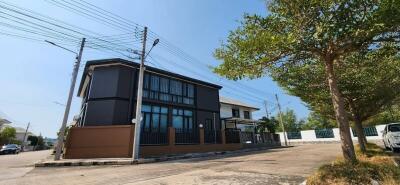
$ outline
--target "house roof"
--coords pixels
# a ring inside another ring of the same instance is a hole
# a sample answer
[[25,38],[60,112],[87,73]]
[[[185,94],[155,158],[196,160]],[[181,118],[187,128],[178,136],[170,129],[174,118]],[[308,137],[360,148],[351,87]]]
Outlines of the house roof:
[[242,102],[238,100],[233,99],[221,96],[220,97],[220,102],[221,104],[225,104],[239,106],[249,108],[256,110],[260,110],[259,108],[249,104]]
[[[109,58],[111,59],[107,59],[95,60],[87,61],[85,67],[80,84],[78,91],[78,96],[80,95],[85,82],[85,79],[88,73],[89,67],[92,66],[97,65],[118,64],[126,65],[138,68],[140,67],[140,64],[135,62],[119,58]],[[223,88],[222,87],[222,86],[196,79],[192,78],[182,75],[159,69],[154,67],[148,66],[146,64],[146,71],[154,72],[162,74],[184,80],[203,85],[208,86],[219,89]]]
[[9,124],[13,122],[11,121],[10,120],[6,114],[0,111],[0,125],[5,124]]

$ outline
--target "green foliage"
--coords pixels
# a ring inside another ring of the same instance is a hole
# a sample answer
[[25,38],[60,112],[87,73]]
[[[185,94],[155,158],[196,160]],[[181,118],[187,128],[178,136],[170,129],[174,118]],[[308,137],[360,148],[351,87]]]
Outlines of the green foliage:
[[[355,120],[364,121],[373,116],[383,111],[392,104],[399,98],[400,90],[400,75],[398,75],[400,68],[399,46],[385,45],[379,49],[372,51],[367,51],[352,55],[341,62],[341,68],[337,68],[338,85],[342,92],[342,95],[345,100],[345,107],[350,119]],[[309,107],[320,114],[333,119],[335,114],[334,114],[332,102],[329,92],[329,88],[324,77],[324,65],[317,61],[313,60],[309,60],[302,66],[288,64],[282,67],[274,67],[270,75],[291,94],[300,97],[304,102],[308,103]]]
[[382,112],[374,116],[370,119],[366,121],[366,125],[372,125],[385,124],[397,122],[400,122],[400,105],[392,105],[394,106],[389,106]]
[[269,4],[269,14],[265,17],[257,15],[245,15],[241,26],[235,30],[230,32],[226,43],[216,50],[214,54],[216,58],[225,61],[215,69],[215,72],[230,79],[240,79],[245,77],[258,78],[265,75],[270,66],[281,66],[291,63],[301,64],[305,61],[311,59],[324,61],[329,60],[339,60],[349,54],[370,48],[380,43],[398,39],[398,35],[392,33],[398,33],[400,18],[400,2],[389,0],[371,0],[359,1],[337,0],[294,0],[290,1],[282,0],[272,0]]
[[[298,120],[294,110],[290,109],[288,109],[284,112],[282,112],[282,119],[285,129],[286,132],[297,131],[301,130],[301,125],[302,125],[304,121],[302,120]],[[283,130],[280,123],[278,126],[276,129],[278,132],[282,132]],[[280,119],[280,115],[279,113],[275,116]]]
[[28,136],[27,140],[30,141],[30,145],[32,146],[36,146],[38,143],[38,137],[36,136],[31,135],[29,136]]
[[262,117],[260,120],[261,122],[257,124],[257,131],[259,132],[263,132],[267,131],[273,133],[277,132],[276,131],[276,129],[279,125],[278,119],[277,121],[275,118],[275,117],[268,118],[266,117]]
[[16,135],[16,129],[12,127],[6,127],[2,129],[0,133],[0,143],[11,143],[12,140],[15,139]]
[[310,112],[310,113],[305,124],[301,125],[301,129],[304,130],[313,130],[318,129],[333,128],[337,126],[335,121],[324,117],[315,112]]

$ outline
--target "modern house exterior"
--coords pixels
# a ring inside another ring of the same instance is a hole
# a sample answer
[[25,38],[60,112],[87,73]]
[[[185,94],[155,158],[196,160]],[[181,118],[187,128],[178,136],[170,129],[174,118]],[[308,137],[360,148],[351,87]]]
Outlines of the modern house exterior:
[[[221,107],[219,93],[221,86],[151,67],[146,65],[144,75],[140,147],[140,153],[142,157],[148,156],[181,153],[229,150],[241,149],[240,141],[229,139],[231,135],[224,133],[224,129],[221,124]],[[132,155],[132,148],[134,135],[134,126],[131,121],[135,119],[136,99],[139,64],[125,60],[117,58],[111,59],[87,61],[78,91],[78,96],[82,98],[81,112],[74,127],[70,129],[67,139],[65,158],[110,157],[128,157]]]

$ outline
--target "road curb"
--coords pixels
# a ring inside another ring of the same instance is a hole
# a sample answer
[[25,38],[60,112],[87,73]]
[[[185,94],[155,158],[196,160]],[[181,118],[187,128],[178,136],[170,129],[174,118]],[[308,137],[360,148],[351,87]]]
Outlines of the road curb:
[[201,153],[192,153],[180,155],[168,156],[155,157],[151,158],[147,158],[136,160],[131,159],[127,158],[119,159],[87,159],[77,160],[73,159],[69,160],[69,159],[57,161],[44,161],[35,163],[34,167],[57,167],[80,166],[89,166],[112,165],[134,165],[151,163],[168,161],[186,159],[197,158],[201,158],[215,156],[221,156],[225,155],[227,156],[235,154],[241,154],[256,151],[279,148],[288,148],[283,146],[272,146],[268,147],[264,147],[247,149],[232,151],[213,152]]

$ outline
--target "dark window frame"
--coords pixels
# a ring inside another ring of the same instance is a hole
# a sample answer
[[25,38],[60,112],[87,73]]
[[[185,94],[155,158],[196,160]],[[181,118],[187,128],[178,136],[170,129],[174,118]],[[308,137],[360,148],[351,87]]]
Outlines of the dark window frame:
[[232,117],[236,118],[240,118],[240,112],[238,108],[232,108]]
[[250,111],[243,111],[244,117],[244,119],[251,119],[250,115]]
[[[195,86],[194,84],[179,80],[175,79],[173,79],[160,75],[153,74],[149,73],[145,73],[144,77],[143,88],[143,98],[149,99],[152,100],[156,100],[165,102],[169,102],[186,105],[194,105],[195,103]],[[156,90],[152,89],[152,77],[157,77],[158,79],[158,89]],[[167,86],[168,92],[161,91],[161,83],[162,79],[167,80]],[[172,82],[176,83],[175,85],[179,86],[180,88],[180,92],[178,91],[175,93],[172,92],[171,87]],[[166,99],[166,100],[161,98],[162,95],[165,95]]]

